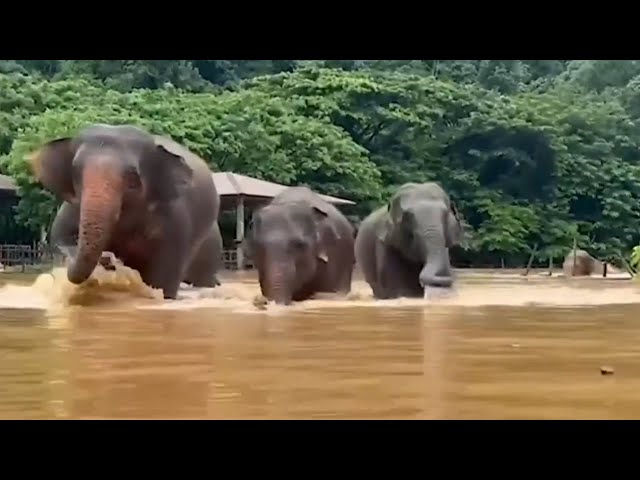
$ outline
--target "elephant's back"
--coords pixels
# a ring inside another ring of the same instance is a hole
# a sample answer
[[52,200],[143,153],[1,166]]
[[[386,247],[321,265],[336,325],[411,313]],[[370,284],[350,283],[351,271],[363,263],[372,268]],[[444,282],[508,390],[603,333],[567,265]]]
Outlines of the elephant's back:
[[318,209],[326,213],[327,215],[339,230],[341,235],[353,239],[355,230],[352,224],[340,210],[332,204],[323,199],[318,193],[305,186],[296,186],[294,187],[289,187],[283,191],[272,200],[271,205],[282,205],[292,203],[302,203]]
[[205,160],[188,149],[179,143],[168,137],[155,135],[154,138],[157,144],[160,144],[168,150],[177,155],[182,156],[193,171],[193,184],[189,196],[192,216],[210,216],[213,220],[217,220],[219,213],[219,196],[216,189],[211,170]]
[[332,206],[327,202],[317,193],[306,186],[292,186],[286,188],[272,199],[271,204],[275,205],[279,205],[293,203],[306,203],[323,211],[329,211]]
[[371,228],[380,222],[383,221],[387,211],[387,207],[380,207],[373,211],[363,219],[360,225],[360,230],[367,227]]

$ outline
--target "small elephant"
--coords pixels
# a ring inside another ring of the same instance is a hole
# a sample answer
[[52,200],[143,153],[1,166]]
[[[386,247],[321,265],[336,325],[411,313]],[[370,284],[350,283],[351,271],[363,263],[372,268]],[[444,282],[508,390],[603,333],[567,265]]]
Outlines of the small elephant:
[[[587,252],[585,250],[577,249],[576,254],[575,271],[574,268],[574,260],[573,249],[568,253],[563,263],[563,272],[565,276],[589,276],[593,274],[598,274],[602,275],[604,270],[604,263],[594,258]],[[614,273],[616,270],[607,264],[609,272]]]
[[356,261],[363,273],[365,280],[371,287],[376,298],[381,299],[423,296],[427,287],[451,287],[453,282],[448,249],[462,242],[463,229],[453,202],[439,184],[433,182],[404,184],[396,191],[387,205],[376,210],[363,220],[359,227],[355,243]]
[[218,256],[218,226],[219,198],[209,168],[203,160],[169,138],[152,135],[136,126],[95,124],[82,129],[73,137],[62,138],[48,142],[32,156],[32,165],[35,176],[44,186],[63,201],[52,226],[51,237],[52,243],[74,253],[67,271],[68,280],[76,285],[84,282],[91,274],[105,251],[112,252],[125,265],[138,271],[146,285],[163,290],[164,298],[175,299],[181,280],[190,277],[196,286],[215,286],[216,260]]
[[244,247],[252,258],[258,273],[261,290],[264,297],[277,303],[287,305],[294,301],[300,301],[310,298],[315,292],[335,292],[345,294],[350,292],[354,262],[354,231],[352,225],[340,211],[306,186],[288,188],[274,198],[269,204],[254,213]]

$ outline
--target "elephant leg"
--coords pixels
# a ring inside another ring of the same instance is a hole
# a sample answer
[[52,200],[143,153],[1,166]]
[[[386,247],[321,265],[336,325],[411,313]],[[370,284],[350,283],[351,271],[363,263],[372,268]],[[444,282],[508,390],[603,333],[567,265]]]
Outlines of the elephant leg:
[[381,298],[381,294],[377,279],[377,273],[378,269],[375,243],[372,241],[366,241],[369,239],[359,239],[355,246],[356,258],[356,263],[365,281],[373,291],[374,297]]
[[402,287],[401,296],[406,297],[422,298],[425,294],[425,288],[420,284],[419,277],[420,273],[423,269],[423,265],[414,263],[404,260],[405,267],[403,270],[403,279],[401,282]]
[[159,244],[153,259],[140,273],[142,278],[145,283],[153,288],[163,290],[164,299],[175,299],[189,259],[189,247],[187,233],[176,224],[168,235]]
[[348,262],[351,268],[346,267],[345,263],[345,259],[338,254],[338,260],[334,260],[329,264],[318,262],[318,264],[315,278],[312,283],[318,292],[328,292],[337,293],[341,295],[346,295],[351,291],[351,287],[353,268],[353,261]]
[[202,243],[193,257],[188,268],[184,281],[196,287],[214,287],[221,284],[216,275],[220,266],[222,258],[222,240],[217,222]]
[[324,290],[321,288],[317,288],[317,285],[315,284],[316,280],[315,279],[305,285],[304,285],[297,289],[292,293],[292,300],[296,302],[301,302],[310,299],[316,293]]
[[336,292],[342,295],[346,295],[350,293],[352,286],[353,271],[355,266],[355,245],[351,242],[345,242],[338,243],[336,250],[338,262],[334,262],[335,269],[334,279],[333,277]]
[[419,276],[422,266],[408,261],[402,257],[399,253],[379,242],[376,243],[377,271],[377,287],[374,291],[374,295],[378,298],[419,297],[424,296],[424,290],[420,285],[419,280]]
[[352,284],[353,269],[352,262],[350,262],[350,267],[348,268],[344,266],[340,267],[342,268],[341,272],[337,276],[336,290],[339,294],[344,295],[350,293]]

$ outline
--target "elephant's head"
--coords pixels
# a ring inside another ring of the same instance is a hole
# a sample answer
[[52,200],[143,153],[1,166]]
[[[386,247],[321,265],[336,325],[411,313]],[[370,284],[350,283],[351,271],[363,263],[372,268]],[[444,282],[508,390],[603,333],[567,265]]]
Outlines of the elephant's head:
[[323,268],[328,260],[326,245],[337,237],[337,233],[330,223],[326,222],[327,213],[321,208],[301,202],[287,204],[269,205],[255,212],[253,216],[247,243],[249,251],[258,270],[262,294],[268,299],[280,304],[288,304],[292,301],[295,291],[305,286],[314,276],[319,268]]
[[183,194],[192,182],[192,171],[182,156],[176,155],[157,143],[153,136],[133,126],[93,125],[79,132],[78,136],[58,139],[49,142],[32,155],[31,161],[35,176],[44,186],[59,198],[68,202],[80,204],[80,218],[77,254],[69,266],[67,275],[70,282],[77,284],[82,283],[91,275],[116,226],[136,225],[140,218],[159,205],[169,202]]
[[419,275],[419,281],[422,287],[450,287],[453,282],[448,249],[461,243],[463,231],[455,206],[437,183],[425,183],[423,184],[405,184],[394,194],[387,207],[387,216],[377,233],[379,239],[396,250],[402,256],[415,263],[419,263],[423,265]]

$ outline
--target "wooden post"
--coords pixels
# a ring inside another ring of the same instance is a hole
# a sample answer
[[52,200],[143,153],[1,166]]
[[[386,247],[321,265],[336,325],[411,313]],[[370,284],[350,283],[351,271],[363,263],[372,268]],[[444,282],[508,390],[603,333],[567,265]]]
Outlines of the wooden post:
[[573,249],[573,263],[572,276],[576,276],[577,256],[577,239],[575,235],[574,234]]
[[549,276],[552,276],[553,262],[553,258],[551,254],[549,254]]
[[534,257],[538,247],[538,246],[537,242],[534,246],[534,248],[532,249],[524,275],[527,276],[531,267]]
[[237,270],[242,270],[244,265],[242,247],[241,249],[241,244],[244,239],[244,200],[243,196],[239,196],[237,201],[236,218],[236,244],[237,266]]
[[607,274],[607,269],[608,265],[607,262],[603,262],[603,278],[606,278]]

